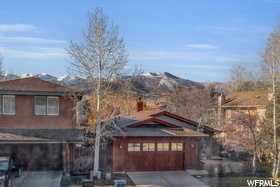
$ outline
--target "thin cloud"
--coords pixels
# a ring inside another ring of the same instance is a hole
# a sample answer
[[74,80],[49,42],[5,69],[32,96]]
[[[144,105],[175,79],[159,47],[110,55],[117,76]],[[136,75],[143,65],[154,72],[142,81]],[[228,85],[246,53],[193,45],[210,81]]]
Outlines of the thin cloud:
[[0,30],[1,32],[16,31],[38,31],[38,28],[32,25],[26,24],[0,24]]
[[200,49],[216,49],[219,47],[209,44],[188,44],[184,46],[187,48]]
[[196,52],[178,51],[152,51],[150,52],[134,52],[130,53],[130,57],[129,55],[130,60],[145,61],[151,60],[155,61],[162,60],[169,60],[167,61],[179,60],[193,62],[237,62],[241,60],[241,59],[246,61],[250,60],[254,60],[254,57],[250,56],[229,55],[224,55],[209,53]]
[[0,47],[0,53],[4,54],[7,57],[13,58],[32,59],[39,59],[56,58],[63,58],[67,57],[67,55],[64,49],[58,48],[38,48],[35,50],[25,50],[6,48],[2,47],[1,49]]
[[62,44],[66,43],[66,41],[60,40],[48,39],[44,38],[32,37],[12,37],[4,36],[0,36],[0,42],[2,43],[6,42],[4,43],[12,43],[10,42],[17,43],[32,43],[49,44]]

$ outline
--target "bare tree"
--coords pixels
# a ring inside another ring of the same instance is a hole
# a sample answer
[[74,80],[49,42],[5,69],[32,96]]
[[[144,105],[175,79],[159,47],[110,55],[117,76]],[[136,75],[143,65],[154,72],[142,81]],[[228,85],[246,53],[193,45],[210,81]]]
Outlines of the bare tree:
[[273,162],[272,177],[278,177],[280,162],[280,156],[277,143],[278,138],[277,131],[278,124],[276,124],[276,97],[277,83],[279,82],[280,64],[280,26],[278,26],[275,30],[270,36],[268,40],[266,49],[264,57],[263,68],[265,76],[270,83],[271,83],[273,98],[273,118],[272,122],[273,134],[273,153],[274,157]]
[[239,143],[240,143],[250,150],[252,150],[253,155],[252,160],[252,174],[255,175],[256,171],[257,152],[258,148],[258,143],[261,142],[261,136],[258,130],[257,123],[257,116],[256,112],[248,110],[249,111],[243,112],[237,112],[230,120],[237,125],[237,129],[235,125],[230,125],[226,126],[228,127],[231,134],[237,138]]
[[232,67],[232,68],[230,71],[230,80],[228,88],[227,86],[227,91],[231,92],[232,91],[239,91],[254,90],[260,88],[258,87],[263,87],[260,80],[261,80],[260,73],[258,66],[249,69],[244,66],[239,64]]
[[67,51],[71,58],[71,68],[77,75],[88,78],[90,87],[94,90],[94,97],[96,101],[94,106],[95,108],[96,123],[90,125],[94,127],[95,133],[95,138],[94,169],[91,178],[99,172],[99,163],[101,131],[101,115],[105,90],[110,88],[112,80],[119,76],[127,62],[127,56],[124,41],[119,35],[117,26],[108,22],[108,18],[104,15],[102,9],[97,8],[94,13],[89,13],[87,30],[83,36],[84,41],[81,43],[71,42],[70,46]]
[[193,87],[194,88],[177,87],[175,91],[167,98],[167,109],[172,112],[176,113],[179,115],[185,116],[190,119],[202,123],[207,123],[209,124],[211,117],[208,115],[211,115],[210,109],[212,108],[212,104],[211,102],[212,100],[210,92],[207,88],[202,89]]

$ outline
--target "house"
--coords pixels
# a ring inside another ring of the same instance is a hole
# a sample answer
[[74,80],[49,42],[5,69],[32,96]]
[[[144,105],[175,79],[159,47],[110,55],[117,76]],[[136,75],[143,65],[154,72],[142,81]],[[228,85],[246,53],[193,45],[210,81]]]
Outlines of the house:
[[121,130],[113,134],[112,142],[109,147],[103,148],[103,155],[111,154],[108,158],[102,161],[101,165],[104,169],[106,164],[108,168],[115,172],[126,171],[152,171],[175,170],[184,170],[190,168],[196,168],[199,164],[199,142],[204,138],[208,139],[217,131],[207,126],[201,126],[196,122],[166,111],[162,111],[158,109],[143,111],[143,102],[139,101],[137,104],[137,112],[134,112],[128,115],[121,115],[117,122]]
[[75,102],[71,94],[72,90],[59,85],[32,77],[0,82],[0,154],[7,154],[16,153],[19,157],[21,164],[28,170],[62,170],[69,172],[71,168],[73,147],[76,143],[80,143],[82,138],[81,133],[76,123],[75,114]]
[[219,96],[218,98],[217,115],[218,121],[218,125],[219,127],[233,118],[235,114],[242,113],[247,113],[249,112],[257,116],[257,123],[258,123],[265,117],[266,107],[266,106],[268,102],[271,98],[271,94],[266,90],[254,90],[256,91],[251,91],[233,92],[226,96]]
[[[219,96],[216,109],[217,113],[217,127],[223,131],[223,133],[220,133],[219,136],[225,145],[231,149],[244,148],[248,148],[247,142],[247,138],[251,137],[246,135],[250,133],[249,129],[241,125],[236,124],[237,122],[233,119],[238,119],[238,116],[243,115],[251,115],[250,119],[254,119],[255,124],[257,128],[255,130],[260,130],[262,120],[265,118],[266,106],[271,98],[271,93],[267,90],[254,90],[252,91],[245,91],[235,92],[231,93],[226,96]],[[241,139],[245,141],[247,143],[242,143]],[[239,134],[239,136],[236,135]]]

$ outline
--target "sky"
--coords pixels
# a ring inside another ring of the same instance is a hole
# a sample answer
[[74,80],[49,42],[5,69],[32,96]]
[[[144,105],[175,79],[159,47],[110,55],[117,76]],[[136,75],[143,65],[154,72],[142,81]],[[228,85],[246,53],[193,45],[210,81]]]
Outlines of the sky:
[[4,59],[4,70],[9,73],[46,73],[57,76],[62,76],[68,74],[69,60],[65,50],[71,41],[82,42],[82,34],[86,28],[88,12],[94,11],[97,7],[101,8],[111,21],[118,25],[120,35],[124,38],[129,56],[128,70],[136,65],[143,67],[144,72],[168,72],[180,77],[196,81],[216,81],[223,82],[229,80],[229,73],[231,68],[236,65],[241,64],[250,69],[255,68],[260,61],[269,35],[277,25],[280,20],[280,0],[167,0],[79,0],[50,0],[46,1],[30,0],[2,0],[0,8],[0,52]]

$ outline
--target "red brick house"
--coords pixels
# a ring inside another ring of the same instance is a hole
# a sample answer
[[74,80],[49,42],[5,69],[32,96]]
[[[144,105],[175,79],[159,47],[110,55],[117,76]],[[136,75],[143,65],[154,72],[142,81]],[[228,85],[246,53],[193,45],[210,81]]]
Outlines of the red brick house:
[[126,116],[122,116],[118,119],[118,123],[121,129],[119,132],[114,134],[111,146],[103,149],[104,155],[110,154],[112,156],[105,159],[101,159],[103,163],[103,169],[106,165],[115,172],[128,171],[150,171],[173,170],[183,170],[197,167],[199,163],[199,143],[202,138],[206,138],[208,140],[217,131],[207,126],[201,126],[196,122],[166,111],[155,110],[149,111],[141,111],[143,104],[140,102],[137,107],[138,112],[136,112]]
[[31,78],[18,79],[0,82],[0,153],[16,153],[19,157],[22,165],[29,170],[62,170],[69,171],[71,168],[72,151],[75,143],[81,143],[81,136],[80,132],[77,128],[75,117],[75,103],[73,97],[71,97],[71,90],[62,86],[31,77]]

